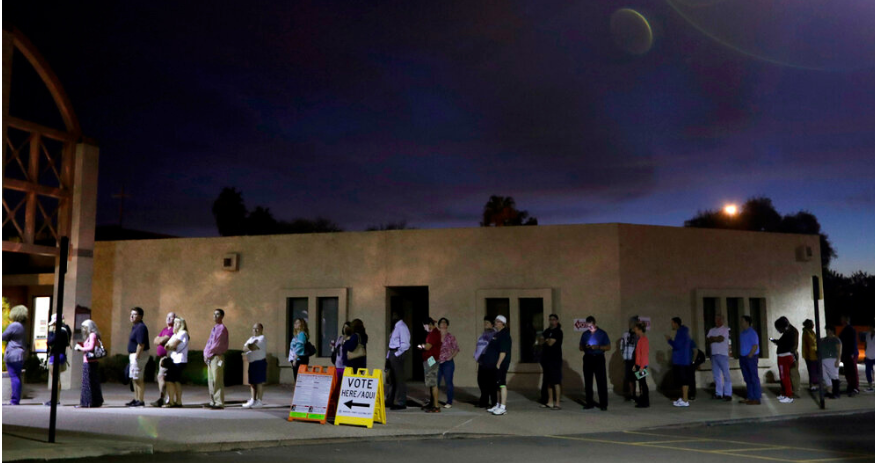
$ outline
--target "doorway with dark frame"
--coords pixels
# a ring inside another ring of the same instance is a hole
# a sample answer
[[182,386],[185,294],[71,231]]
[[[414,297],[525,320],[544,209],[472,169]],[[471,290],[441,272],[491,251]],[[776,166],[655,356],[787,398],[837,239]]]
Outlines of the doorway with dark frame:
[[421,360],[421,352],[416,346],[425,343],[426,333],[423,326],[429,317],[429,295],[427,286],[406,286],[402,287],[386,287],[387,313],[387,333],[391,333],[394,327],[392,323],[392,313],[399,313],[411,332],[411,346],[405,370],[407,374],[407,381],[424,381],[424,373]]

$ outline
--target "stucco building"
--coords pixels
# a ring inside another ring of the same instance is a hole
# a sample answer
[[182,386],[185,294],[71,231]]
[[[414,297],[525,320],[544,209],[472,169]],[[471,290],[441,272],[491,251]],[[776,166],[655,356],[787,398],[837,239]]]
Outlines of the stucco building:
[[[214,308],[224,308],[232,346],[242,346],[255,322],[264,323],[270,352],[279,361],[282,382],[292,382],[287,355],[293,317],[308,317],[312,340],[319,352],[310,364],[330,365],[328,344],[345,320],[362,319],[369,335],[368,367],[383,368],[392,309],[403,311],[416,340],[425,334],[418,322],[425,317],[447,317],[462,349],[456,361],[456,385],[476,386],[476,367],[471,355],[485,315],[507,314],[514,343],[509,387],[537,387],[541,368],[534,362],[532,344],[551,313],[559,314],[565,333],[566,390],[575,395],[581,386],[581,357],[572,320],[593,314],[615,343],[608,357],[610,381],[617,387],[622,380],[622,364],[616,342],[633,314],[651,318],[651,361],[655,384],[669,378],[670,348],[662,336],[671,333],[670,317],[681,316],[701,347],[715,312],[723,313],[735,329],[742,315],[752,314],[766,346],[775,319],[784,315],[799,327],[804,318],[813,318],[811,276],[820,274],[818,236],[617,224],[354,232],[322,234],[98,242],[94,252],[93,315],[111,343],[113,353],[124,353],[130,327],[127,316],[131,307],[141,306],[150,329],[157,330],[169,309],[187,318],[194,348],[202,348],[208,338]],[[778,374],[773,345],[763,351],[760,367],[764,378]],[[711,374],[702,372],[698,385],[705,386]],[[411,369],[414,380],[421,372],[421,367]]]

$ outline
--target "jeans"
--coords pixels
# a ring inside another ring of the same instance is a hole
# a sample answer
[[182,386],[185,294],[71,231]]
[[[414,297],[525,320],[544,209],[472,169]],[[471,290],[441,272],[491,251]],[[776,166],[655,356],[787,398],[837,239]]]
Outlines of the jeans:
[[11,396],[10,405],[18,405],[20,402],[22,390],[22,380],[21,376],[24,362],[22,360],[17,362],[7,362],[6,364],[10,379],[11,387]]
[[599,396],[599,406],[606,410],[608,403],[608,397],[606,371],[605,355],[593,354],[586,354],[583,359],[583,367],[585,384],[586,406],[593,406],[593,375],[595,375],[595,379],[597,383]]
[[743,377],[747,387],[747,393],[746,398],[749,400],[761,400],[761,385],[758,370],[758,357],[751,358],[744,356],[739,359],[739,361]]
[[715,383],[715,393],[717,396],[730,397],[732,396],[732,386],[730,377],[729,362],[729,358],[727,355],[715,354],[711,356],[712,370],[713,376]]
[[453,378],[455,367],[453,359],[439,364],[437,385],[440,387],[441,379],[443,378],[446,384],[447,396],[447,404],[453,405],[454,391]]
[[871,386],[873,382],[873,368],[875,368],[875,359],[864,358],[865,367],[865,371],[867,382]]
[[809,374],[809,382],[810,386],[820,385],[821,381],[821,367],[820,362],[816,360],[805,360]]

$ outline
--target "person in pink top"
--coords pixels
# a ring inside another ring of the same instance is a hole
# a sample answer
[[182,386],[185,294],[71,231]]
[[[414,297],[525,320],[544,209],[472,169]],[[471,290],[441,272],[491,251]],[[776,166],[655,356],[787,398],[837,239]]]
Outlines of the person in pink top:
[[166,377],[167,369],[160,366],[163,360],[168,354],[165,345],[173,335],[173,326],[176,315],[174,312],[169,312],[165,320],[166,326],[153,341],[153,345],[155,345],[157,358],[156,364],[159,365],[157,376],[157,380],[160,396],[156,401],[150,404],[154,407],[162,407],[165,401],[166,385]]
[[100,376],[98,366],[98,359],[92,357],[95,350],[103,347],[98,329],[96,323],[89,319],[84,321],[81,325],[81,329],[82,333],[85,338],[85,342],[76,345],[74,349],[83,352],[84,358],[82,374],[82,384],[79,404],[75,408],[90,408],[101,407],[104,402],[100,382]]
[[223,309],[217,308],[214,312],[214,326],[211,331],[210,336],[204,349],[203,354],[205,362],[208,366],[208,384],[210,396],[210,403],[203,406],[206,408],[217,410],[224,409],[224,354],[228,350],[229,342],[229,336],[228,331],[223,323],[224,313]]
[[449,320],[446,318],[440,318],[438,325],[441,335],[440,363],[438,371],[438,387],[440,387],[441,379],[445,379],[447,394],[447,401],[444,408],[452,408],[454,396],[454,388],[453,379],[455,367],[454,362],[454,357],[460,352],[456,339],[452,334],[448,332]]
[[[634,363],[633,370],[635,373],[642,372],[648,372],[649,360],[649,341],[646,335],[646,323],[638,321],[633,328],[634,332],[638,337],[634,354]],[[647,383],[647,374],[638,373],[639,395],[636,399],[636,408],[647,408],[650,406],[649,399],[649,389]]]

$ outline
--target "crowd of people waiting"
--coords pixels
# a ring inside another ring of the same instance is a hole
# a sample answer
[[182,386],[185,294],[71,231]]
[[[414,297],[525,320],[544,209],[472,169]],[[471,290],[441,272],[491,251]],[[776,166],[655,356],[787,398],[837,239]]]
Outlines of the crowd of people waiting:
[[[155,347],[159,396],[152,407],[182,408],[182,374],[188,362],[190,339],[187,321],[173,312],[168,313],[161,331],[150,343],[149,330],[143,322],[144,310],[136,306],[130,312],[131,329],[128,345],[129,366],[126,373],[132,382],[133,398],[126,407],[145,407],[145,372],[151,346]],[[856,364],[858,360],[857,340],[865,341],[866,392],[873,392],[873,369],[875,365],[875,319],[869,331],[858,335],[847,316],[843,316],[841,334],[837,336],[835,327],[826,326],[826,336],[818,344],[812,320],[803,321],[801,356],[807,366],[812,391],[824,386],[827,398],[836,399],[840,396],[839,366],[844,363],[848,397],[860,393]],[[474,353],[480,397],[476,405],[494,415],[507,414],[507,374],[511,363],[512,341],[505,315],[483,318],[483,331],[475,343]],[[461,349],[449,329],[449,319],[424,320],[425,341],[414,347],[420,352],[425,384],[430,394],[421,409],[429,413],[440,413],[439,385],[446,384],[445,410],[453,407],[455,358]],[[629,329],[622,334],[619,345],[624,365],[623,383],[627,400],[635,402],[637,409],[650,407],[648,383],[650,346],[646,324],[636,316],[629,320]],[[579,351],[583,353],[584,409],[608,409],[606,352],[612,347],[608,334],[589,316],[579,342]],[[689,407],[696,390],[695,370],[706,360],[680,317],[670,319],[674,336],[664,336],[671,348],[672,375],[679,392],[675,407]],[[558,315],[550,314],[548,327],[538,335],[536,345],[542,370],[543,409],[560,410],[563,374],[563,333]],[[399,314],[394,313],[386,360],[387,402],[391,410],[407,409],[406,360],[412,347],[410,330]],[[214,324],[202,354],[208,371],[209,402],[202,406],[216,411],[225,408],[224,381],[225,355],[230,346],[222,308],[213,312]],[[81,323],[82,341],[73,347],[84,355],[80,408],[101,407],[103,399],[97,362],[106,355],[99,329],[92,319]],[[773,323],[780,337],[775,340],[781,389],[778,401],[787,404],[799,397],[799,332],[785,316]],[[11,382],[11,406],[21,403],[21,373],[27,349],[24,324],[29,310],[20,304],[9,311],[10,324],[1,337],[7,344],[4,356]],[[762,393],[758,368],[761,348],[760,336],[753,327],[752,317],[742,316],[737,358],[746,387],[745,405],[760,405]],[[706,336],[715,388],[713,400],[732,401],[732,383],[729,372],[730,330],[719,313]],[[332,362],[340,379],[346,366],[355,370],[366,368],[368,335],[360,318],[344,324],[339,337],[330,343]],[[267,347],[262,324],[256,323],[242,350],[248,361],[248,380],[251,396],[242,408],[263,408],[263,386],[267,379]],[[288,359],[296,379],[298,368],[315,355],[306,319],[294,319]],[[68,363],[66,354],[74,336],[68,325],[51,316],[47,343],[51,361],[57,358],[63,371]],[[594,396],[594,384],[598,389],[598,402]]]

